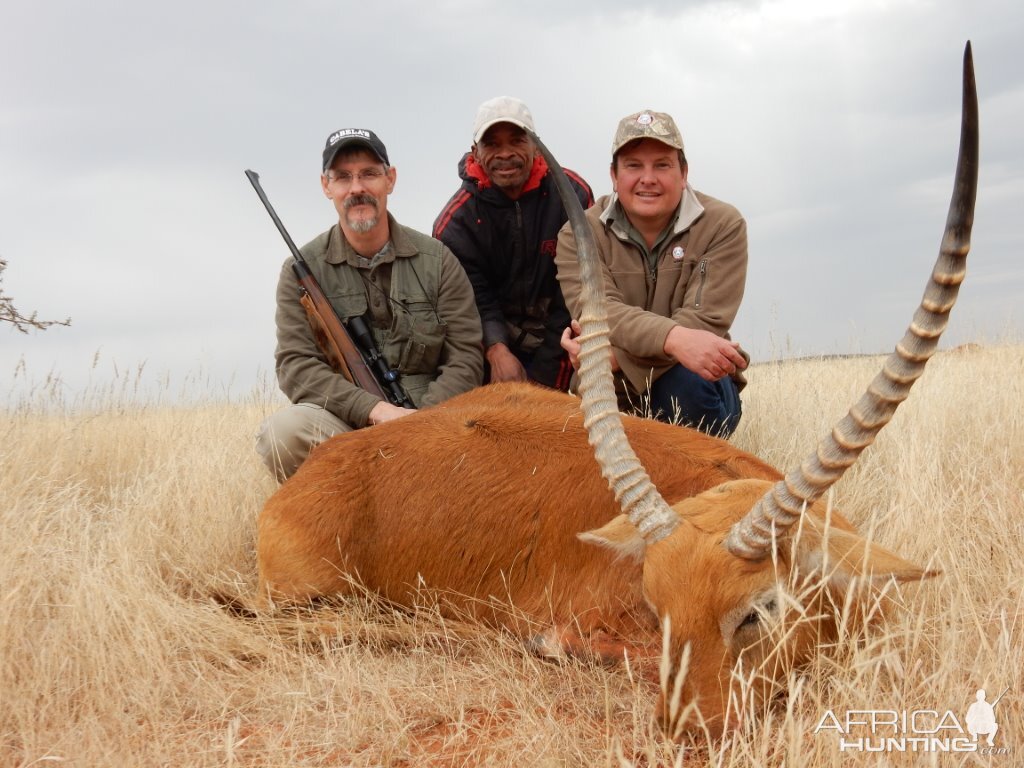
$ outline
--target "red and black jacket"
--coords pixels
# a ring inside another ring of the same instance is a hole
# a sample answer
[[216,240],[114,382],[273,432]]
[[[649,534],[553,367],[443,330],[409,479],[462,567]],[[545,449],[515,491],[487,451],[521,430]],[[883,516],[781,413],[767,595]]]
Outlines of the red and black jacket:
[[[484,347],[504,342],[523,364],[530,379],[551,387],[567,390],[572,371],[567,356],[558,341],[570,318],[557,280],[554,259],[558,232],[568,219],[544,159],[537,155],[521,196],[513,201],[494,185],[471,153],[467,153],[458,164],[462,187],[451,198],[434,223],[433,236],[447,245],[461,262],[473,286],[482,323]],[[513,338],[507,324],[518,327],[543,325],[540,345],[532,351],[524,349],[524,335]],[[589,185],[573,171],[565,171],[584,210],[594,203]]]

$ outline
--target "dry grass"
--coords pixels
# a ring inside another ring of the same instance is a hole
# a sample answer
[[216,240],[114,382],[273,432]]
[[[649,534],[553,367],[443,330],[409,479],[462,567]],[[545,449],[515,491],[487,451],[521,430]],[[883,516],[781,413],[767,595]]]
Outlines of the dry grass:
[[[314,613],[258,620],[235,617],[210,598],[215,593],[247,594],[255,588],[254,523],[262,502],[275,488],[253,454],[252,433],[276,402],[265,387],[246,401],[170,406],[143,403],[130,380],[70,404],[45,387],[0,415],[0,767],[60,764],[80,766],[665,765],[878,765],[880,755],[840,753],[835,733],[812,734],[826,709],[951,710],[961,718],[979,686],[993,693],[1011,687],[997,710],[1001,728],[996,743],[1011,753],[993,756],[886,755],[887,764],[1020,764],[1023,757],[1024,596],[1020,553],[1024,535],[1024,349],[1010,345],[939,355],[891,425],[836,490],[837,505],[880,543],[943,571],[941,578],[904,591],[906,607],[879,631],[850,641],[790,682],[788,699],[727,743],[688,749],[667,744],[648,722],[657,691],[624,668],[542,662],[525,654],[509,638],[443,621],[429,606],[414,614],[396,613],[368,598]],[[781,467],[800,459],[875,375],[877,358],[761,364],[752,373],[737,443]]]

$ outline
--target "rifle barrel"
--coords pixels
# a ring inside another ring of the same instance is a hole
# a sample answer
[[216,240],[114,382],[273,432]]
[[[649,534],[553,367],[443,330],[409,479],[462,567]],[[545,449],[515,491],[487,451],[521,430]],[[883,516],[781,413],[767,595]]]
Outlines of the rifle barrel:
[[305,265],[302,255],[290,236],[266,195],[259,182],[259,176],[256,172],[246,169],[245,174],[254,188],[258,196],[287,245],[293,256],[298,263]]

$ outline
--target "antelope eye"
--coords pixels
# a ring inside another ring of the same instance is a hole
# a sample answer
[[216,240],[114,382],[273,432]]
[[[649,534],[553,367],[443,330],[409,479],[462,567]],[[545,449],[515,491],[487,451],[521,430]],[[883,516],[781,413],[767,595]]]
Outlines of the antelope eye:
[[738,625],[736,631],[739,631],[745,628],[757,625],[764,614],[773,614],[776,609],[776,599],[771,599],[763,605],[760,610],[752,610],[746,615]]
[[747,614],[739,624],[737,627],[737,631],[741,630],[747,627],[756,625],[760,620],[760,613],[755,610]]

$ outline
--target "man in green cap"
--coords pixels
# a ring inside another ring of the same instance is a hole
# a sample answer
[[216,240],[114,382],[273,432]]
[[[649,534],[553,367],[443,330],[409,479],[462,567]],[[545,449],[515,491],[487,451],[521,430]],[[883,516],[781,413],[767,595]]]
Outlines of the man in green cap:
[[[613,194],[599,198],[586,215],[596,238],[603,270],[611,333],[613,365],[622,408],[649,411],[655,418],[683,423],[726,438],[735,430],[741,415],[739,391],[745,383],[742,372],[749,358],[728,335],[744,292],[747,258],[746,222],[734,207],[695,190],[687,184],[688,167],[681,135],[671,115],[645,109],[621,119],[612,144],[611,178]],[[578,318],[580,287],[575,238],[567,226],[559,234],[556,258],[559,281],[571,313]],[[563,335],[563,344],[574,362],[580,345],[573,338],[580,330],[575,320]]]

